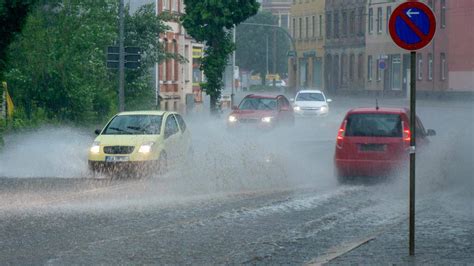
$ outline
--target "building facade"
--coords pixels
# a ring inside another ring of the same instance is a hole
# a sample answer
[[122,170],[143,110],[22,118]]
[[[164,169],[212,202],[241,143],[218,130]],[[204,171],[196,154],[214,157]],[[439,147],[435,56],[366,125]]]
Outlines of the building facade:
[[296,51],[296,58],[290,59],[290,65],[296,65],[296,74],[290,75],[294,80],[290,83],[295,85],[297,89],[305,88],[324,89],[324,71],[323,66],[325,52],[324,48],[325,42],[324,17],[325,1],[293,1],[291,8],[290,32],[294,40]]
[[365,46],[365,41],[366,19],[365,12],[367,4],[367,0],[326,0],[325,9],[325,28],[326,32],[325,53],[325,87],[328,92],[333,93],[343,93],[356,90],[363,90],[365,86],[365,78],[364,74],[366,53]]
[[[409,52],[402,49],[395,45],[390,36],[388,24],[392,11],[400,4],[405,1],[397,0],[390,2],[383,0],[373,0],[367,6],[366,53],[367,53],[366,88],[369,91],[391,95],[408,96],[410,85],[410,56]],[[447,73],[441,74],[446,71],[448,42],[446,16],[446,1],[436,0],[424,1],[434,11],[437,21],[437,27],[435,36],[430,44],[417,52],[416,65],[416,69],[417,91],[421,93],[446,91],[448,87],[448,80]]]
[[262,10],[271,12],[272,14],[278,18],[278,25],[283,28],[288,30],[290,26],[290,10],[292,2],[292,0],[262,0],[258,2],[262,3],[261,4],[261,8]]
[[[474,1],[470,0],[458,0],[454,1],[450,1],[444,1],[447,6],[445,26],[449,27],[448,35],[448,50],[446,56],[439,59],[440,61],[435,64],[439,66],[439,74],[440,78],[447,78],[448,82],[448,91],[451,92],[465,94],[470,92],[471,96],[474,92],[474,51],[473,47],[474,41],[474,31],[469,27],[474,24]],[[446,68],[448,72],[446,77]]]
[[[170,31],[166,32],[160,36],[160,40],[167,52],[179,54],[186,59],[184,63],[174,59],[168,59],[156,65],[154,75],[157,101],[159,100],[161,110],[170,110],[184,112],[196,103],[202,102],[202,92],[199,84],[202,82],[203,76],[200,67],[204,48],[202,44],[195,42],[186,32],[179,20],[166,22],[166,24],[170,27]],[[156,0],[156,10],[157,14],[164,12],[170,12],[178,17],[184,14],[185,8],[182,0]]]

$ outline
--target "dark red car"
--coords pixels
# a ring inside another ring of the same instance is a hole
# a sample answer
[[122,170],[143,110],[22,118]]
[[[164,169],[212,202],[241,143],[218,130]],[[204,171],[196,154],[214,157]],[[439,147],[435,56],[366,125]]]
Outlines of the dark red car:
[[[335,163],[336,173],[340,181],[344,181],[345,177],[352,176],[380,176],[387,175],[408,162],[410,142],[409,110],[404,108],[358,108],[349,111],[346,115],[341,125],[337,136],[335,154]],[[426,130],[418,117],[417,118],[416,125],[417,147],[422,147],[429,143],[428,136],[433,136],[437,133],[433,130]]]
[[287,98],[283,95],[273,96],[268,96],[251,94],[244,97],[238,107],[234,106],[232,111],[228,117],[227,122],[228,128],[236,128],[244,125],[248,125],[264,129],[269,129],[279,125],[293,125],[295,120],[293,111]]

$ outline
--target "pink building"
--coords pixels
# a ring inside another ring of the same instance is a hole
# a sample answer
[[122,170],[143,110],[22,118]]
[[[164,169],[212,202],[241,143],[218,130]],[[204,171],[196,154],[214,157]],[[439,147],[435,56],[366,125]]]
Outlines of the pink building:
[[447,66],[449,85],[448,90],[455,92],[467,92],[474,93],[474,31],[472,28],[474,24],[474,0],[452,0],[447,2],[447,10],[446,23],[449,23],[448,40],[448,47]]

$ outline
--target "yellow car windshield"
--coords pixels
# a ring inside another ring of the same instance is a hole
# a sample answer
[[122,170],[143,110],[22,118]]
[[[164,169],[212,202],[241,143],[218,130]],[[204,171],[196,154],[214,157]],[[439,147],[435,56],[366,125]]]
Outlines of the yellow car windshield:
[[114,118],[106,127],[102,134],[107,135],[159,135],[161,127],[162,120],[162,116],[158,115],[119,115]]

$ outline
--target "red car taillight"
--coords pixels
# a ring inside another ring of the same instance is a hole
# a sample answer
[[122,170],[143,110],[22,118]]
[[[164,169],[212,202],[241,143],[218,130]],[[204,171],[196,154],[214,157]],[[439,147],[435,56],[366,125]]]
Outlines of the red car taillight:
[[342,148],[344,138],[345,134],[346,127],[347,123],[347,120],[344,120],[344,121],[341,125],[338,131],[337,140],[336,139],[336,144],[338,148]]
[[411,137],[411,133],[410,128],[406,122],[402,122],[403,132],[403,137],[404,143],[405,141],[408,145],[410,143]]

